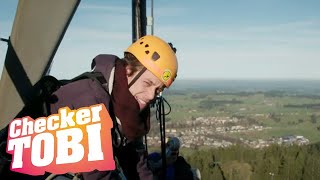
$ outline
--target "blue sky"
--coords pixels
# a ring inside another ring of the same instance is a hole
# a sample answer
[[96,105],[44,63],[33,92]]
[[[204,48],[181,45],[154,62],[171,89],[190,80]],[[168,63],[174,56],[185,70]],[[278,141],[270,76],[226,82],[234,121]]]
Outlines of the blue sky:
[[[192,1],[188,0],[154,0],[155,34],[174,44],[178,50],[179,70],[177,79],[316,79],[320,79],[320,1],[316,0],[211,0]],[[97,55],[102,53],[109,54],[115,54],[122,58],[123,52],[131,42],[131,0],[119,0],[100,1],[82,0],[74,17],[56,54],[51,73],[59,78],[70,78],[90,69],[91,60]],[[0,37],[9,37],[18,0],[2,0],[0,8]],[[2,69],[6,51],[6,43],[0,43],[0,69]],[[151,2],[147,0],[148,6]]]

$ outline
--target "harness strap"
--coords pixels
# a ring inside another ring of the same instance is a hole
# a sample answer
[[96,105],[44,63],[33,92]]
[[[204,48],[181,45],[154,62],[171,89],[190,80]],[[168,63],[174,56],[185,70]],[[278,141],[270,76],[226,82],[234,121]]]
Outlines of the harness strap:
[[128,87],[130,88],[137,80],[147,69],[144,67],[134,78],[129,84]]
[[113,171],[118,174],[116,175],[119,175],[120,179],[123,180],[127,180],[127,178],[126,178],[122,169],[119,162],[117,157],[115,155],[114,157],[115,162],[116,166],[116,169]]

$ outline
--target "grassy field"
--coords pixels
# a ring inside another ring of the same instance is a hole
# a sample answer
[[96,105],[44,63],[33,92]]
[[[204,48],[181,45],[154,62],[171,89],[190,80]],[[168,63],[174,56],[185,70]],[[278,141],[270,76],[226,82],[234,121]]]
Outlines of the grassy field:
[[243,122],[250,121],[257,122],[263,126],[272,127],[269,129],[252,133],[233,133],[230,137],[243,137],[247,139],[265,139],[273,137],[277,137],[287,135],[301,135],[307,138],[312,142],[320,142],[320,132],[317,128],[320,124],[320,106],[316,106],[320,103],[320,98],[312,96],[298,95],[285,93],[273,92],[237,92],[221,92],[214,90],[210,91],[182,90],[176,90],[174,91],[170,91],[166,94],[164,96],[170,104],[172,111],[167,117],[168,120],[174,122],[183,122],[194,119],[198,117],[239,117]]

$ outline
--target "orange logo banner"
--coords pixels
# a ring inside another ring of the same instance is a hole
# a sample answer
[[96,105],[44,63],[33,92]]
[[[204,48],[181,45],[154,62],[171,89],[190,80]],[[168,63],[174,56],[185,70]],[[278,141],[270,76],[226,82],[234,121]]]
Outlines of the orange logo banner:
[[7,152],[13,155],[11,166],[12,171],[33,175],[41,175],[47,172],[55,174],[63,174],[69,172],[88,172],[96,169],[102,171],[111,170],[115,170],[115,165],[112,148],[112,144],[111,129],[113,126],[112,120],[104,104],[99,104],[88,107],[84,107],[76,110],[70,110],[68,107],[60,108],[58,114],[53,114],[47,117],[40,117],[34,120],[28,116],[20,119],[15,119],[10,123],[8,135]]

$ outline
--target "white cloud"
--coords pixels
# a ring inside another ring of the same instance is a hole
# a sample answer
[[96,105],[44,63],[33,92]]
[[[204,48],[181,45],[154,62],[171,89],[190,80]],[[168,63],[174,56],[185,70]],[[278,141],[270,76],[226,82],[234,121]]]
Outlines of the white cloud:
[[[220,27],[218,28],[210,26],[199,26],[195,27],[184,25],[186,26],[159,26],[155,32],[166,38],[180,43],[184,47],[192,47],[195,49],[201,48],[208,49],[223,48],[232,50],[233,49],[241,49],[239,50],[247,49],[258,50],[256,49],[269,50],[267,49],[276,50],[280,48],[302,51],[300,50],[311,51],[318,51],[318,47],[320,47],[320,30],[312,27],[302,26],[305,24],[314,24],[318,21],[309,22],[304,20],[305,23],[301,22],[297,23],[290,23],[285,26],[276,24],[262,27],[261,26],[245,27]],[[297,31],[296,28],[299,24],[301,31]],[[271,30],[277,28],[278,32],[274,32]]]
[[271,24],[267,26],[265,25],[248,27],[243,29],[249,32],[284,32],[282,31],[287,32],[289,31],[292,32],[308,30],[312,30],[312,32],[318,32],[319,34],[320,30],[318,29],[320,26],[320,20],[319,20],[311,19],[313,20],[295,21],[278,24]]
[[[179,64],[179,78],[196,78],[209,77],[216,78],[277,77],[320,77],[320,73],[317,69],[320,65],[320,53],[318,49],[320,45],[320,21],[316,19],[307,19],[303,21],[295,21],[280,23],[264,23],[248,25],[239,23],[219,25],[211,24],[201,24],[193,25],[194,19],[181,23],[171,24],[180,18],[190,13],[192,9],[180,7],[174,4],[162,5],[155,4],[155,33],[166,40],[174,43],[178,50]],[[52,70],[55,75],[60,76],[59,72],[64,72],[63,76],[71,77],[89,69],[92,58],[96,55],[102,53],[109,53],[122,56],[123,51],[131,42],[131,5],[105,5],[81,3],[77,12],[57,52]],[[0,29],[0,35],[2,35],[2,29]],[[2,49],[0,53],[5,53]],[[1,27],[3,22],[0,22]]]
[[317,70],[320,65],[318,60],[320,56],[320,52],[313,52],[311,53],[303,51],[292,51],[284,49],[274,50],[269,49],[257,51],[244,50],[234,51],[232,49],[214,50],[206,49],[208,50],[201,50],[189,51],[182,50],[179,54],[179,78],[185,79],[194,78],[230,78],[228,79],[237,78],[279,78],[297,78],[320,79],[320,72]]
[[105,41],[111,41],[128,40],[128,38],[130,35],[128,32],[124,31],[119,31],[117,32],[108,30],[107,27],[104,29],[99,29],[83,27],[79,27],[79,28],[70,29],[66,37],[69,39],[73,39],[77,41],[100,41],[98,40]]
[[79,11],[83,11],[82,10],[90,12],[90,13],[95,12],[111,13],[122,14],[128,14],[126,13],[131,12],[131,4],[127,6],[123,6],[107,5],[102,5],[87,3],[81,3],[79,7]]
[[154,9],[154,16],[158,18],[167,17],[183,17],[183,15],[187,14],[189,10],[188,8],[182,7],[175,7],[171,6],[167,5],[169,6],[162,6],[155,8]]

